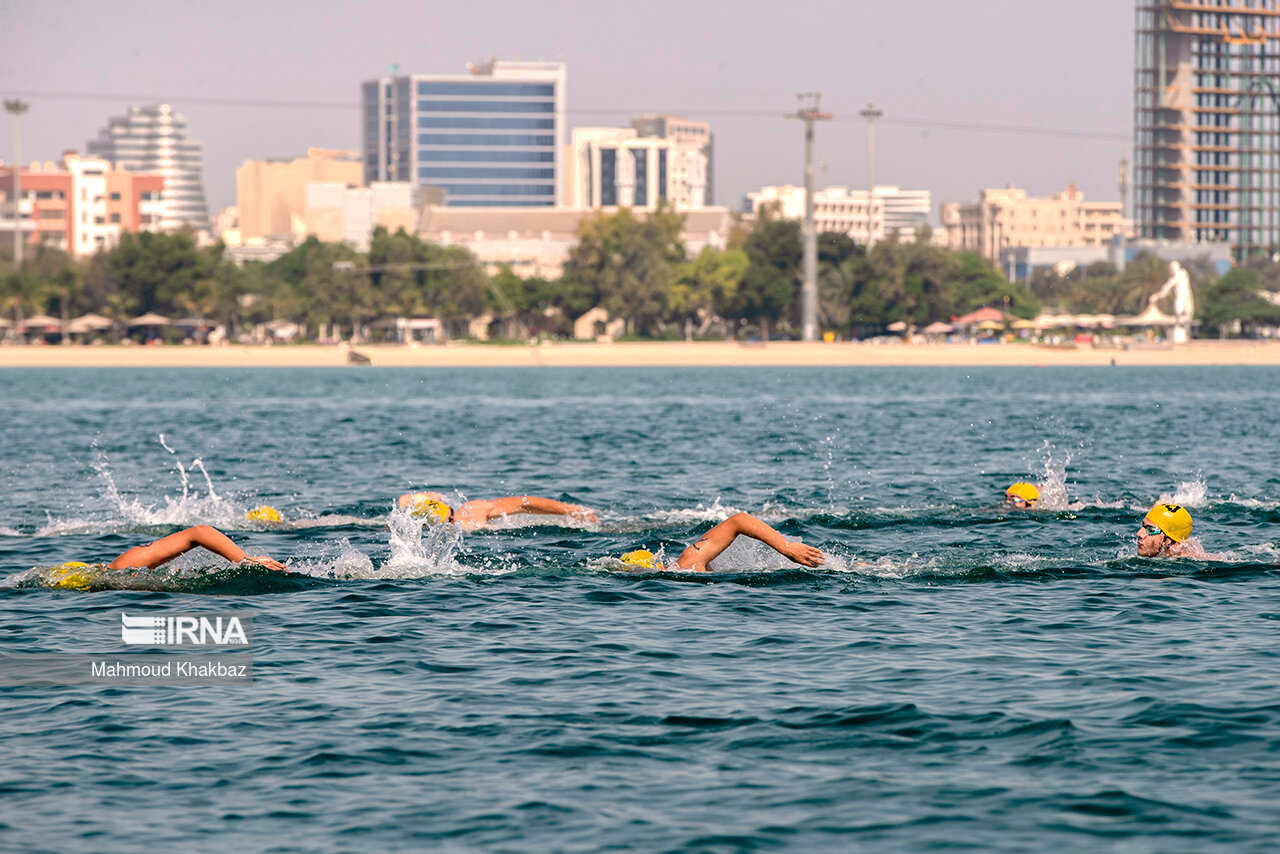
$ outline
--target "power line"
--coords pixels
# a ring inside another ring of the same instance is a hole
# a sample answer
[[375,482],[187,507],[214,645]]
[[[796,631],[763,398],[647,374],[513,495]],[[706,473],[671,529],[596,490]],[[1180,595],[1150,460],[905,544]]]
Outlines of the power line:
[[[173,104],[285,109],[313,109],[357,111],[361,105],[350,101],[295,100],[124,93],[81,92],[50,90],[2,90],[29,98],[43,98],[59,100],[152,102],[163,101]],[[900,117],[886,116],[878,120],[884,124],[928,129],[953,130],[1012,135],[1029,135],[1084,139],[1128,141],[1132,138],[1128,133],[1023,125],[996,124],[915,117]],[[777,110],[756,110],[713,108],[681,108],[662,110],[662,112],[712,118],[777,119]],[[581,107],[566,110],[570,115],[640,115],[654,110],[642,108],[614,107]],[[863,118],[856,109],[845,112],[831,111],[832,120],[863,122]]]

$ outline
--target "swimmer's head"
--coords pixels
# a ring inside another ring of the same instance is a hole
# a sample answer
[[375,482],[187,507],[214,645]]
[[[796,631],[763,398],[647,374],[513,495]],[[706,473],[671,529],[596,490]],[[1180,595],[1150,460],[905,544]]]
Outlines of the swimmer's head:
[[639,549],[624,554],[621,558],[622,562],[629,565],[647,569],[655,569],[657,561],[656,555],[650,551],[643,549]]
[[1192,519],[1188,511],[1180,505],[1168,503],[1157,503],[1148,512],[1143,521],[1144,526],[1153,526],[1175,543],[1184,541],[1191,534],[1193,525]]
[[283,521],[281,513],[275,508],[269,505],[261,505],[246,512],[246,520],[266,524],[279,524]]
[[415,502],[412,506],[411,512],[414,517],[424,519],[434,523],[440,523],[447,522],[452,516],[452,509],[445,502],[434,499],[426,498]]
[[1033,507],[1038,501],[1040,497],[1040,490],[1032,483],[1020,482],[1011,485],[1006,491],[1005,502],[1018,507],[1027,508]]
[[54,586],[65,589],[89,590],[91,586],[91,577],[85,570],[91,566],[85,562],[70,561],[52,568],[51,576]]

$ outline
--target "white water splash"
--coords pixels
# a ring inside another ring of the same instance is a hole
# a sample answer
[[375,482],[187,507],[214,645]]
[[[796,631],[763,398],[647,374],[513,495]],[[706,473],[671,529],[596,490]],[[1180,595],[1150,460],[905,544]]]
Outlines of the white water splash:
[[1190,508],[1199,508],[1208,505],[1207,486],[1201,478],[1194,481],[1181,482],[1177,487],[1172,496],[1162,495],[1159,501],[1177,504]]
[[[249,505],[219,494],[202,459],[198,457],[185,464],[168,444],[163,433],[158,435],[158,442],[171,456],[178,479],[178,495],[165,494],[160,502],[151,503],[123,495],[117,485],[107,456],[99,450],[92,465],[100,481],[99,493],[106,506],[107,519],[93,518],[55,518],[50,514],[45,525],[36,532],[36,536],[55,536],[102,532],[115,529],[131,530],[139,527],[209,525],[225,529],[280,527],[247,521],[246,514]],[[308,526],[290,520],[282,527]],[[201,475],[197,480],[192,475],[197,472]],[[203,492],[198,484],[203,480]]]
[[1045,510],[1057,510],[1078,509],[1069,506],[1066,484],[1066,470],[1072,458],[1072,452],[1059,450],[1046,438],[1038,451],[1042,464],[1042,473],[1039,478],[1040,499],[1036,509]]

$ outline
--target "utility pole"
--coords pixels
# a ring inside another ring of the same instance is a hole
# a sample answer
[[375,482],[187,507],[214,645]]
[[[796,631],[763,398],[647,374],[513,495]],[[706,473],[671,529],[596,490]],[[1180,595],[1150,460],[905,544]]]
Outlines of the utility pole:
[[814,174],[813,157],[814,121],[830,121],[833,115],[819,111],[820,92],[798,93],[801,108],[796,112],[785,117],[803,120],[805,124],[805,215],[803,230],[803,279],[801,297],[802,341],[817,341],[817,266],[816,231],[813,215]]
[[20,271],[23,262],[22,255],[23,240],[22,235],[21,206],[22,197],[21,190],[21,171],[22,167],[21,154],[20,118],[29,108],[28,104],[19,99],[4,100],[5,111],[13,115],[14,141],[13,207],[14,227],[14,272]]
[[876,108],[873,102],[869,102],[866,108],[860,111],[859,115],[867,120],[868,137],[867,144],[867,203],[868,231],[867,246],[870,247],[874,241],[874,222],[873,218],[874,202],[874,173],[875,143],[874,126],[875,120],[882,115],[882,111]]

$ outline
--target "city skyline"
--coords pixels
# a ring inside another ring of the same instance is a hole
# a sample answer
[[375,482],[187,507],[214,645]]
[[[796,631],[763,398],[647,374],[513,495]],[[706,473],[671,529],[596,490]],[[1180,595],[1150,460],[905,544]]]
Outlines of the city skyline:
[[1057,191],[1073,180],[1090,199],[1116,199],[1118,160],[1132,155],[1133,4],[1093,0],[1073,4],[993,2],[962,8],[944,1],[857,9],[826,2],[718,4],[538,2],[425,9],[402,1],[362,6],[334,1],[309,6],[305,16],[279,2],[206,8],[134,3],[127,20],[109,9],[61,3],[11,8],[0,45],[0,93],[32,103],[22,121],[24,161],[57,159],[66,148],[83,151],[105,121],[135,103],[168,102],[186,117],[192,135],[203,142],[205,187],[212,213],[235,203],[235,170],[247,159],[299,157],[311,146],[359,150],[361,80],[397,73],[461,73],[467,63],[491,59],[558,60],[568,64],[567,127],[626,127],[635,116],[657,111],[709,122],[716,136],[716,201],[737,209],[746,193],[765,185],[802,183],[802,125],[782,117],[796,109],[798,92],[822,91],[822,107],[835,116],[817,132],[817,185],[866,186],[866,123],[857,114],[871,100],[884,112],[877,122],[876,182],[931,190],[934,204],[974,199],[980,189],[1014,184],[1037,196]]

